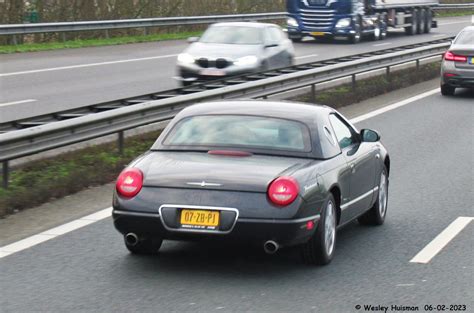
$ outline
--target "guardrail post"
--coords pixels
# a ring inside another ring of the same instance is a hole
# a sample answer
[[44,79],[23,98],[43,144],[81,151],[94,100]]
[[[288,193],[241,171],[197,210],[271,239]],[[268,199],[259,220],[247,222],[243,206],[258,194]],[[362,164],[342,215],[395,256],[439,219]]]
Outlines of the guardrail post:
[[15,46],[18,45],[17,37],[18,36],[14,35],[12,37],[13,46],[14,44]]
[[105,31],[105,35],[106,39],[109,39],[110,37],[109,31],[107,28]]
[[311,87],[311,101],[312,103],[316,103],[316,84],[312,84]]
[[66,40],[66,33],[64,32],[59,33],[61,34],[61,38],[62,42],[65,42]]
[[125,132],[122,131],[118,132],[118,153],[121,155],[123,155],[124,151],[124,133]]
[[356,88],[356,74],[354,74],[350,75],[352,76],[352,90],[355,90]]
[[387,66],[386,69],[386,74],[388,82],[391,82],[390,67],[391,66]]
[[8,161],[4,161],[3,163],[2,170],[3,180],[2,185],[4,189],[6,189],[8,188],[9,180],[9,166]]
[[146,36],[148,35],[148,28],[146,27],[144,27],[143,31],[143,35]]

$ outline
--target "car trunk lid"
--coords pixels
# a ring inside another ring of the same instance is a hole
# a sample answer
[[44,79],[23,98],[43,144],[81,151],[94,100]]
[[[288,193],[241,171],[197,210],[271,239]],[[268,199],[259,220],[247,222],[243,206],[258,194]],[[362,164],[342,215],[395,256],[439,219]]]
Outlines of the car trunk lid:
[[474,48],[470,45],[455,45],[449,50],[456,55],[459,55],[467,57],[467,62],[455,62],[455,67],[458,68],[466,69],[470,69],[474,70]]
[[255,155],[232,156],[228,155],[213,155],[203,152],[174,152],[156,151],[150,153],[137,164],[144,171],[144,185],[158,187],[185,188],[244,191],[257,192],[266,192],[268,184],[278,176],[290,175],[295,171],[313,160],[301,158]]

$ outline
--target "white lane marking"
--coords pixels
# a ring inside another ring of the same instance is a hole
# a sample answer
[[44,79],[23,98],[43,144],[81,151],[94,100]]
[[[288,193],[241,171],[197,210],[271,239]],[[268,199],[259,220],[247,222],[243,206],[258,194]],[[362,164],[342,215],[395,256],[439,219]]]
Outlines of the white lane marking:
[[[0,247],[0,259],[4,257],[23,250],[67,233],[111,216],[112,207],[97,212],[81,218],[59,226],[45,231],[36,235],[31,236],[6,246]],[[356,123],[373,117],[418,100],[439,92],[438,88],[419,95],[371,112],[352,119],[351,122]]]
[[307,58],[316,57],[319,55],[317,54],[310,54],[312,55],[308,55],[295,57],[295,59],[303,59]]
[[395,109],[416,101],[426,97],[430,96],[439,92],[439,88],[434,89],[410,98],[401,101],[384,107],[368,113],[349,120],[353,123],[357,123],[376,116]]
[[57,237],[73,231],[96,222],[104,219],[111,216],[112,208],[110,207],[100,211],[83,217],[72,221],[62,225],[50,229],[5,246],[0,247],[0,259],[4,257],[21,251]]
[[108,65],[123,63],[135,62],[158,59],[176,57],[178,54],[172,54],[170,55],[166,55],[150,57],[122,60],[104,62],[96,63],[83,64],[68,66],[58,67],[52,68],[48,68],[33,70],[16,72],[4,73],[0,73],[0,77],[5,77],[19,75],[39,73],[44,72],[64,70],[90,67]]
[[373,46],[379,46],[390,45],[393,43],[389,42],[385,42],[385,43],[374,44]]
[[425,264],[429,263],[431,259],[437,255],[446,245],[468,225],[474,218],[472,217],[459,217],[455,220],[436,237],[426,246],[414,257],[409,261],[412,263],[418,263]]
[[15,105],[17,104],[33,102],[38,101],[35,99],[28,99],[24,100],[16,101],[4,103],[0,103],[0,107],[5,106]]
[[438,23],[439,27],[440,26],[455,24],[467,24],[470,22],[467,20],[463,21],[450,22]]

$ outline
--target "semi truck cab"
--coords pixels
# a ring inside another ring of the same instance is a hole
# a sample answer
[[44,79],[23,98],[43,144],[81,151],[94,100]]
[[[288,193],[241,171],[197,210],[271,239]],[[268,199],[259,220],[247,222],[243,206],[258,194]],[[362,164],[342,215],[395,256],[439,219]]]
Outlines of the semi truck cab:
[[406,33],[410,35],[429,32],[434,23],[432,7],[438,5],[437,0],[287,0],[287,10],[288,14],[287,29],[290,39],[297,42],[307,35],[316,38],[343,38],[355,43],[359,42],[362,37],[368,37],[374,40],[381,40],[385,38],[388,27],[404,27]]

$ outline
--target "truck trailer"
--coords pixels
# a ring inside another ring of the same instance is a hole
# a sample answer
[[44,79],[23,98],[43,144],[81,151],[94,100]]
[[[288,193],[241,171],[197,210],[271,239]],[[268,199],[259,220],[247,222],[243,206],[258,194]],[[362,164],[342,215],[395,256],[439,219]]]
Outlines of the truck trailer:
[[439,5],[439,0],[286,0],[288,14],[287,27],[289,38],[296,42],[301,41],[303,37],[308,36],[316,38],[344,38],[353,43],[359,42],[363,36],[374,40],[381,40],[386,37],[388,28],[404,28],[406,35],[429,33],[432,27],[437,27],[434,17],[433,7]]

